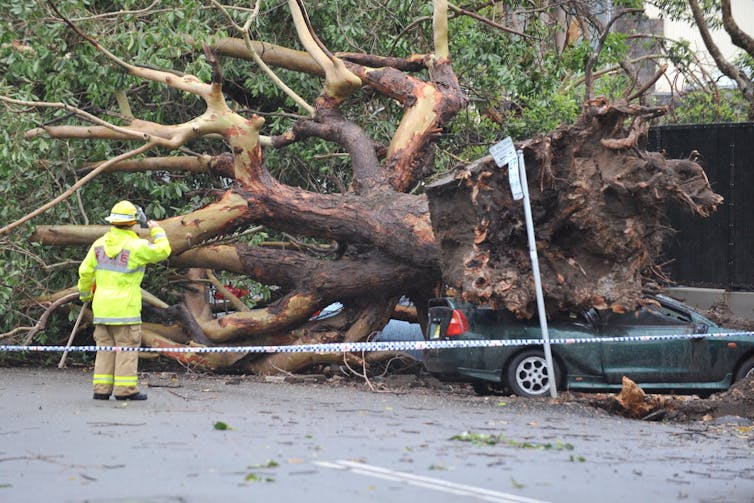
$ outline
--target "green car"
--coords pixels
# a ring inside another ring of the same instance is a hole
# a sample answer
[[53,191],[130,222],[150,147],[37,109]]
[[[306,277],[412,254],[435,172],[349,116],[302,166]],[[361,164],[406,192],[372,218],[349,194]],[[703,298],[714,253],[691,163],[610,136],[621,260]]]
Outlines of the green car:
[[[654,302],[636,311],[621,314],[593,309],[580,313],[564,313],[547,320],[557,389],[580,391],[616,391],[621,389],[623,376],[628,377],[648,392],[696,393],[703,396],[729,388],[733,382],[754,374],[754,337],[750,334],[714,335],[735,332],[716,324],[682,303],[666,296],[655,296]],[[428,327],[425,338],[430,341],[502,341],[521,340],[515,345],[502,345],[491,347],[462,347],[424,350],[424,365],[429,372],[441,378],[471,382],[477,392],[506,391],[522,396],[549,396],[550,379],[541,342],[528,344],[527,340],[542,340],[542,332],[538,320],[518,320],[510,312],[457,303],[449,297],[430,301]],[[657,341],[645,336],[668,336]]]

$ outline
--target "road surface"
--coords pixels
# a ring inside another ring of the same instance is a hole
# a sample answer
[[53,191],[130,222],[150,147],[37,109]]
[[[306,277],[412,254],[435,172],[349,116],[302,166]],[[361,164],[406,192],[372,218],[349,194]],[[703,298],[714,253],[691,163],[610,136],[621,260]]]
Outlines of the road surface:
[[402,388],[399,393],[372,392],[365,384],[294,384],[249,377],[212,377],[158,372],[142,375],[142,386],[149,396],[146,402],[92,401],[89,372],[82,369],[0,368],[0,502],[212,502],[223,501],[398,502],[516,502],[521,503],[754,502],[754,432],[749,424],[737,424],[733,418],[712,423],[665,424],[622,419],[597,410],[560,405],[548,399],[532,400],[501,397],[477,397],[470,393],[448,393],[419,388]]

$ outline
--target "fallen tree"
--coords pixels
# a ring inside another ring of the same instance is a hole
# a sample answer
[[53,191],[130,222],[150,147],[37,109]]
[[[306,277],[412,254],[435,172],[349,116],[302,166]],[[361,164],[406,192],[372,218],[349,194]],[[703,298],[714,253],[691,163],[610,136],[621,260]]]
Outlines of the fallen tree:
[[[250,13],[244,26],[235,25],[241,38],[220,40],[202,48],[213,73],[208,83],[193,75],[129,63],[111,52],[56,9],[56,16],[107,60],[141,82],[149,82],[203,101],[205,111],[173,126],[135,118],[124,111],[113,123],[66,103],[0,97],[8,107],[61,110],[89,124],[44,124],[27,132],[27,138],[90,139],[138,145],[109,159],[87,166],[81,177],[55,199],[0,230],[6,234],[53,207],[102,174],[154,171],[163,176],[188,171],[230,181],[223,190],[216,190],[212,201],[187,213],[161,219],[173,249],[170,264],[179,299],[171,305],[156,296],[146,296],[151,321],[144,324],[144,345],[155,347],[279,345],[366,340],[387,323],[402,295],[412,299],[421,322],[427,299],[443,293],[443,284],[455,285],[468,300],[505,307],[524,317],[532,315],[534,302],[522,210],[509,196],[503,172],[486,157],[460,168],[449,182],[434,184],[427,195],[413,190],[433,175],[437,138],[468,102],[451,66],[447,35],[447,2],[434,1],[434,52],[400,58],[353,53],[332,54],[318,38],[301,1],[290,0],[290,14],[304,52],[252,41],[247,32],[258,11]],[[712,192],[700,167],[692,161],[673,161],[643,150],[640,141],[649,120],[664,110],[599,99],[587,101],[576,123],[519,143],[526,156],[540,251],[548,267],[542,269],[550,310],[596,306],[629,309],[638,303],[655,269],[665,223],[663,208],[666,200],[677,199],[701,216],[713,211],[722,199]],[[284,134],[261,136],[266,121],[255,113],[239,113],[230,103],[219,56],[253,59],[275,81],[270,65],[324,78],[321,92],[311,106],[278,82],[304,112]],[[350,160],[350,183],[338,192],[317,192],[279,182],[266,168],[266,153],[316,139],[338,145]],[[298,369],[344,359],[363,366],[362,355],[291,353],[270,355],[166,353],[184,363],[208,368],[241,367],[260,374]],[[381,95],[400,105],[403,114],[386,146],[367,135],[366,126],[346,116],[341,108],[362,90]],[[32,240],[50,246],[86,246],[105,231],[103,226],[83,225],[36,226]],[[216,280],[216,270],[276,287],[269,300],[249,306]],[[261,226],[282,236],[295,236],[282,246],[248,242],[246,232]],[[219,139],[222,152],[186,155],[186,146]],[[217,317],[212,292],[219,290],[235,308]],[[337,316],[318,320],[313,314],[337,300],[345,306]],[[55,302],[71,293],[71,288],[43,295],[38,302]],[[163,149],[183,155],[145,157]]]

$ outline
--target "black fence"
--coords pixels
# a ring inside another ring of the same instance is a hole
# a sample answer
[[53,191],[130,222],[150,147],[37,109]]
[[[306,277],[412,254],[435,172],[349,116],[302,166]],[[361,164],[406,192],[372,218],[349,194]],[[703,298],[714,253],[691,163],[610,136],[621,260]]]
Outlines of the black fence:
[[668,208],[673,228],[679,232],[668,242],[665,252],[666,259],[672,261],[664,268],[678,285],[718,288],[730,290],[754,290],[754,188],[754,123],[658,126],[650,130],[647,150],[660,151],[670,158],[688,158],[695,150],[699,155],[698,161],[704,169],[714,190],[725,198],[723,205],[711,217],[704,219],[676,207]]

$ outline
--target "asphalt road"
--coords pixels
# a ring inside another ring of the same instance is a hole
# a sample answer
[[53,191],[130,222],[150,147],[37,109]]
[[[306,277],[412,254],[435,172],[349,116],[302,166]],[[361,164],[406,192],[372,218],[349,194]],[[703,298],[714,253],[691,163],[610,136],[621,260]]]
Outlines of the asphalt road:
[[147,402],[92,401],[89,373],[78,369],[0,369],[0,502],[214,502],[218,501],[397,502],[614,502],[754,502],[754,433],[751,427],[730,422],[675,424],[651,423],[618,418],[599,411],[563,406],[546,399],[532,401],[404,388],[401,393],[375,393],[364,385],[294,384],[250,378],[197,377],[187,374],[150,373],[141,379],[149,398]]

